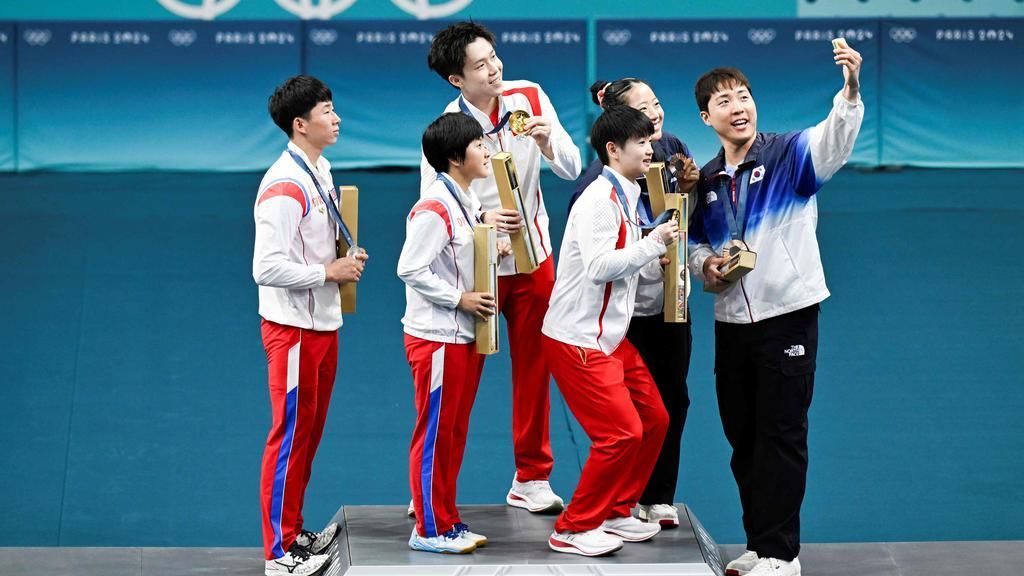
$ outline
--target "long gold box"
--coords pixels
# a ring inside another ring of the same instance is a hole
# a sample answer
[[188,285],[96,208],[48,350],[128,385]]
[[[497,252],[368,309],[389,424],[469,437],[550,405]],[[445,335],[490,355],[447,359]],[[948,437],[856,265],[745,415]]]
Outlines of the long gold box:
[[[357,186],[339,186],[338,193],[339,212],[351,235],[354,242],[358,245],[358,213],[359,191]],[[356,309],[357,283],[350,282],[339,284],[342,312],[346,314],[354,313]],[[350,247],[343,237],[339,232],[337,243],[338,258],[344,257]]]
[[666,252],[669,262],[664,268],[664,321],[671,323],[683,323],[688,321],[688,312],[687,299],[689,279],[687,268],[688,215],[686,210],[687,202],[687,195],[672,193],[663,195],[666,210],[675,210],[677,222],[679,227],[679,238]]
[[[478,224],[474,226],[474,291],[492,293],[497,304],[498,293],[498,264],[497,233],[494,225]],[[476,351],[481,354],[488,355],[498,352],[499,346],[498,320],[496,313],[485,320],[477,319],[475,325]]]
[[[502,207],[518,211],[525,223],[527,216],[524,202],[514,161],[512,155],[507,152],[500,152],[490,157]],[[516,264],[517,271],[521,273],[531,273],[539,267],[540,259],[535,248],[531,228],[527,225],[509,236]]]

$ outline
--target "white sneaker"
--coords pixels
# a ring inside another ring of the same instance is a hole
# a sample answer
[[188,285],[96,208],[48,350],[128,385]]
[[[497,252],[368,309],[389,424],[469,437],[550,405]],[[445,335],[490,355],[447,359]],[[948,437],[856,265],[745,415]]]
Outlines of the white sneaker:
[[746,550],[742,555],[734,559],[727,564],[725,572],[726,576],[746,576],[762,559],[754,552],[750,550]]
[[331,523],[320,532],[314,532],[306,530],[302,530],[295,540],[301,546],[308,549],[314,554],[320,554],[325,552],[334,541],[338,534],[338,523]]
[[678,508],[669,504],[656,504],[652,505],[638,505],[638,518],[646,522],[655,523],[659,524],[664,528],[671,528],[678,527],[679,523]]
[[553,551],[588,556],[598,556],[610,554],[622,548],[623,544],[622,540],[599,529],[582,532],[552,532],[548,540],[549,546]]
[[330,557],[326,555],[312,555],[309,550],[298,544],[294,544],[284,556],[265,562],[265,576],[312,576],[318,574]]
[[454,530],[464,538],[473,542],[478,549],[484,547],[488,544],[488,540],[486,536],[472,532],[467,524],[459,522],[461,523],[455,523]]
[[657,535],[661,530],[660,524],[654,523],[645,523],[638,519],[631,516],[607,519],[603,522],[599,529],[603,531],[614,535],[628,542],[640,542],[648,540]]
[[549,481],[536,481],[520,482],[515,478],[506,498],[507,505],[525,509],[533,513],[553,513],[560,512],[564,507],[564,501],[550,489]]
[[784,561],[774,558],[764,558],[751,570],[746,574],[749,576],[801,576],[801,569],[799,559],[795,558],[790,562]]
[[416,515],[413,501],[411,498],[410,500],[407,511],[407,515],[410,517],[415,518]]
[[433,537],[420,536],[414,528],[410,537],[409,544],[410,548],[414,550],[447,554],[465,554],[473,552],[476,548],[476,544],[464,537],[453,529],[448,531],[443,534]]

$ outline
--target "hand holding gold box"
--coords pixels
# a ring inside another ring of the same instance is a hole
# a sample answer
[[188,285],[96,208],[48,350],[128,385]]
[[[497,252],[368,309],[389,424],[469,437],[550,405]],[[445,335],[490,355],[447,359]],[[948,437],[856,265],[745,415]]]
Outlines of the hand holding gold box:
[[723,257],[727,259],[718,267],[727,283],[711,289],[706,283],[704,289],[706,292],[719,293],[754,269],[756,264],[756,253],[752,251],[742,242],[734,241],[723,248]]
[[[358,246],[358,204],[359,192],[357,186],[339,186],[338,191],[338,210],[352,237],[357,249],[361,250]],[[342,312],[347,315],[356,312],[356,292],[357,284],[353,282],[339,284]],[[337,254],[339,258],[348,256],[351,248],[343,236],[339,233],[337,240]]]
[[665,322],[674,323],[688,322],[688,314],[687,300],[689,277],[686,267],[687,259],[687,235],[688,217],[686,209],[687,203],[687,194],[663,194],[665,210],[673,211],[679,227],[679,238],[675,243],[667,247],[666,255],[670,262],[664,268],[664,299],[663,310]]
[[[479,224],[474,226],[474,291],[493,294],[495,303],[498,297],[498,260],[497,233],[494,225]],[[499,339],[497,314],[489,316],[486,320],[477,319],[475,324],[476,352],[486,355],[497,353]]]
[[[502,207],[506,209],[516,210],[526,220],[525,205],[512,155],[507,152],[501,152],[490,157]],[[531,273],[539,267],[540,261],[534,243],[533,232],[528,224],[514,233],[509,234],[518,273]]]

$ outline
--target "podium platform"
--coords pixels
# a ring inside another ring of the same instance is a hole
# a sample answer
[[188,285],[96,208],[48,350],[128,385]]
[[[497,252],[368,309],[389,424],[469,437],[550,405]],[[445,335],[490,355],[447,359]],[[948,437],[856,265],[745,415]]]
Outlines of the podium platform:
[[321,573],[325,576],[404,576],[526,576],[530,575],[647,576],[723,576],[724,572],[719,548],[688,507],[680,503],[680,527],[664,530],[650,542],[626,543],[621,550],[610,556],[593,558],[554,552],[548,548],[547,541],[556,516],[535,515],[523,510],[501,505],[460,506],[461,517],[474,531],[488,536],[489,544],[467,555],[450,555],[413,551],[407,545],[415,520],[406,516],[406,506],[349,506],[339,509],[332,521],[339,523],[340,533],[330,550],[331,561]]

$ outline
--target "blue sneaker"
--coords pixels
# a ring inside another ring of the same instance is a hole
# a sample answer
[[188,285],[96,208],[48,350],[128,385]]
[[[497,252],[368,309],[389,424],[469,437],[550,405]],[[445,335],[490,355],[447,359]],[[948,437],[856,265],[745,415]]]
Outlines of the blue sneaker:
[[472,541],[463,537],[462,533],[457,532],[454,528],[440,535],[433,537],[420,536],[414,528],[410,537],[409,544],[410,548],[414,550],[446,554],[465,554],[473,552],[476,548],[476,544]]

